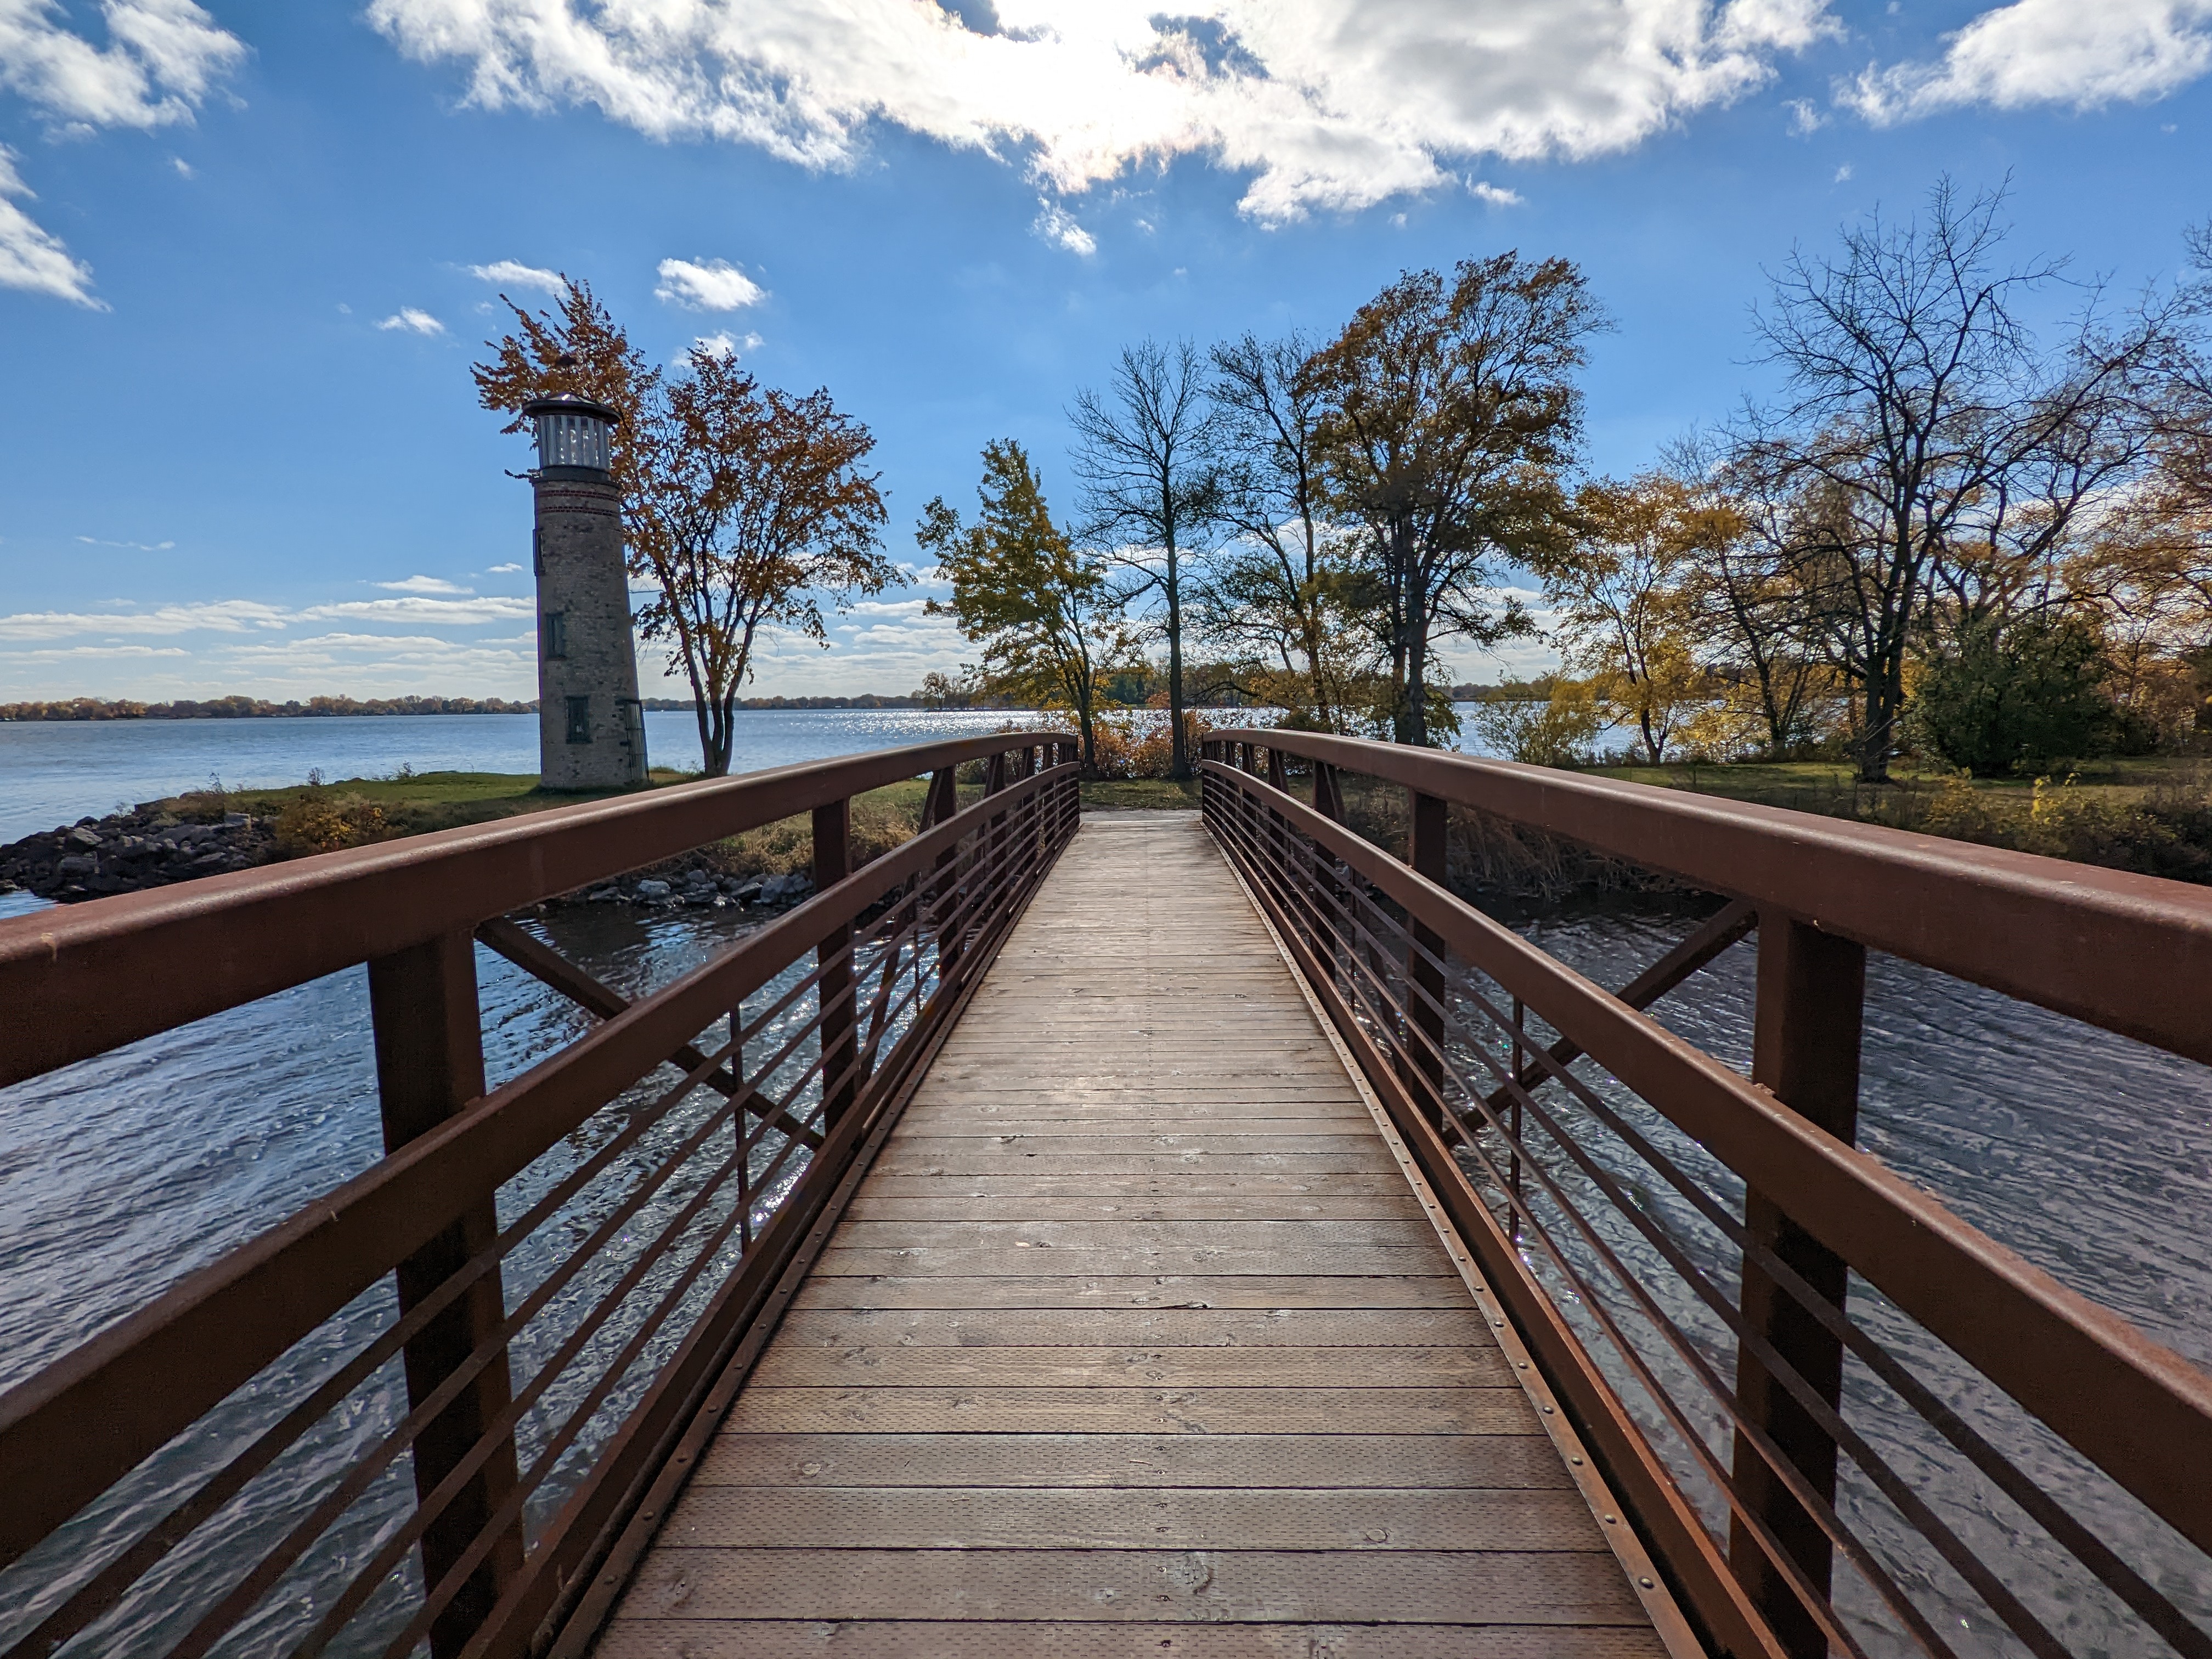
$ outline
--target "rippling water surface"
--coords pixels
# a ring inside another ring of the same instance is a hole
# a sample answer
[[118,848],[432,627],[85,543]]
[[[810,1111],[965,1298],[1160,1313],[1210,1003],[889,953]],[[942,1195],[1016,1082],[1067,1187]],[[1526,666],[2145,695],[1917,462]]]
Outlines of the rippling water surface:
[[[356,968],[0,1093],[0,1387],[17,1382],[181,1277],[367,1167],[380,1152],[364,973]],[[1868,1149],[1987,1231],[2194,1360],[2212,1366],[2212,1100],[2206,1069],[1917,968],[1878,957],[1870,962],[1862,1139]],[[1854,1310],[1977,1421],[2008,1436],[2030,1468],[2072,1493],[2083,1512],[2184,1607],[2212,1621],[2212,1590],[2193,1554],[1976,1379],[1863,1285]],[[565,912],[550,924],[559,946],[631,995],[665,982],[732,936],[739,925],[712,912],[641,918],[610,906]],[[503,962],[479,951],[486,1050],[495,1084],[574,1036],[584,1017]],[[1687,927],[1677,918],[1608,913],[1524,925],[1534,941],[1609,986],[1622,983]],[[1654,1011],[1668,1026],[1732,1064],[1747,1063],[1753,951],[1741,945]],[[1959,1512],[1952,1518],[1984,1551],[2039,1548],[2016,1516],[1946,1485],[1946,1464],[1907,1424],[1875,1424],[1877,1443]],[[381,1286],[256,1384],[270,1399],[281,1398],[389,1314]],[[2164,1652],[2130,1636],[2099,1597],[2052,1590],[2050,1613],[2078,1652]],[[143,1492],[97,1518],[105,1537],[196,1472],[188,1447]],[[1867,1492],[1845,1483],[1846,1506],[1902,1560],[1911,1553]],[[1952,1632],[1963,1654],[2014,1652],[2008,1637],[1972,1626]],[[358,1401],[371,1418],[404,1400],[396,1368]],[[301,1472],[343,1465],[349,1442],[342,1425],[327,1445],[307,1448]],[[277,1651],[274,1624],[244,1626],[224,1652]],[[27,1609],[0,1610],[0,1646],[21,1632]],[[1877,1410],[1867,1377],[1847,1383],[1854,1404]],[[404,1463],[394,1470],[389,1503],[405,1504]],[[1,913],[36,908],[21,896],[0,896]]]

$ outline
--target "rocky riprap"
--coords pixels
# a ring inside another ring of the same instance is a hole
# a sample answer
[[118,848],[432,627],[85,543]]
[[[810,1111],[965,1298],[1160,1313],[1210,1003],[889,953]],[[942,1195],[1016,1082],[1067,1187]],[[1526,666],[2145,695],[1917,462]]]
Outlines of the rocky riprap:
[[80,820],[76,824],[28,836],[0,848],[0,891],[21,887],[43,898],[70,902],[155,887],[268,863],[276,856],[275,830],[266,820],[234,812],[210,822],[191,822],[145,806],[131,812]]
[[[21,888],[44,898],[67,902],[137,890],[270,863],[283,856],[271,820],[234,812],[207,822],[191,822],[149,806],[34,835],[0,848],[0,892]],[[805,872],[763,877],[732,874],[701,861],[664,864],[567,896],[556,902],[616,902],[648,909],[781,908],[811,896],[814,884]]]
[[776,908],[802,901],[814,891],[811,878],[801,872],[762,877],[730,874],[702,864],[675,869],[662,866],[656,873],[599,884],[568,897],[568,902],[622,903],[649,908],[725,909],[738,907]]

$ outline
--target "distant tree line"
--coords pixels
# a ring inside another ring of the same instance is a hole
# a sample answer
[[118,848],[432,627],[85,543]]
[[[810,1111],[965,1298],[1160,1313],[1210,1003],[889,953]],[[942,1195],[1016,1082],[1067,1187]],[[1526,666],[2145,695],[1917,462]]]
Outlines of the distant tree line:
[[322,696],[279,702],[240,696],[199,701],[185,699],[160,702],[91,698],[0,704],[0,721],[159,720],[535,713],[538,704],[489,698],[407,696],[362,700],[343,696]]

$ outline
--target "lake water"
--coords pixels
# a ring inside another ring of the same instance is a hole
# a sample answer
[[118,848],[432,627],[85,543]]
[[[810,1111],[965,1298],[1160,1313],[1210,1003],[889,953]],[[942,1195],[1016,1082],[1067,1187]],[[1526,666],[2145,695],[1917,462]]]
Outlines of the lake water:
[[[300,783],[314,769],[328,779],[389,776],[399,769],[534,774],[538,769],[538,718],[534,715],[450,715],[0,723],[0,842],[207,785],[215,778],[231,787],[265,787]],[[1030,714],[1000,710],[739,710],[732,769],[743,772],[939,738],[987,733]],[[645,716],[649,757],[653,764],[696,771],[702,762],[695,717],[688,711],[648,710]]]
[[[534,774],[538,763],[536,715],[471,714],[73,722],[0,722],[0,842],[220,781],[231,787],[275,787],[304,781],[312,769],[329,779],[390,776],[398,769]],[[1012,720],[1028,723],[1032,714],[1001,710],[738,710],[732,770],[747,772],[898,745],[991,732]],[[649,757],[653,764],[694,771],[702,763],[696,720],[689,711],[662,711],[645,714]],[[1485,752],[1467,738],[1468,752]]]

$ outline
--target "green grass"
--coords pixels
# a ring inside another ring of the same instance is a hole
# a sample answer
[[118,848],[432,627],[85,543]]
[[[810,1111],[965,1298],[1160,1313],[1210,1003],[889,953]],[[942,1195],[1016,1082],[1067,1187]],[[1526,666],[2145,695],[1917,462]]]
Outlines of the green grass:
[[[1887,786],[1857,783],[1850,763],[1820,761],[1782,763],[1741,763],[1717,764],[1676,762],[1660,767],[1644,765],[1594,768],[1594,774],[1636,782],[1802,810],[1850,815],[1854,799],[1864,811],[1886,798],[1905,798],[1944,787],[1967,787],[1999,804],[2033,799],[2037,780],[2030,776],[1965,780],[1943,769],[1899,763]],[[2079,763],[2056,771],[2049,782],[2065,783],[2084,797],[2129,803],[2162,786],[2186,783],[2198,776],[2204,762],[2191,757],[2111,757]]]
[[[156,803],[161,809],[180,817],[206,817],[229,811],[275,818],[315,799],[355,798],[380,809],[396,831],[416,834],[556,808],[629,792],[550,792],[538,787],[537,775],[476,772],[428,772],[392,778],[354,778],[269,788],[191,792]],[[695,775],[654,768],[650,787],[687,781]]]
[[1119,808],[1196,809],[1200,805],[1200,786],[1196,780],[1181,783],[1164,779],[1088,781],[1081,784],[1081,804],[1085,810],[1109,810]]

